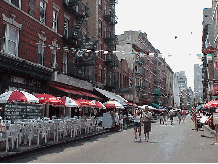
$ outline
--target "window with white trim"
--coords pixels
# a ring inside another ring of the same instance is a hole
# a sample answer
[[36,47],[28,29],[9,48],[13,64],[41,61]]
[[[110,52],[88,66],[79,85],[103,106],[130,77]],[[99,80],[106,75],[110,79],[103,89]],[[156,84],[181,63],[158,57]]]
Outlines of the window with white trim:
[[69,21],[66,17],[64,20],[64,37],[68,38],[69,30]]
[[102,0],[99,0],[99,9],[102,10]]
[[16,28],[8,24],[4,24],[3,30],[4,32],[4,36],[2,40],[2,50],[6,53],[10,54],[11,55],[18,56],[18,52],[19,36],[19,29]]
[[19,8],[21,8],[21,0],[9,0],[9,4],[10,3],[18,7]]
[[63,73],[66,74],[67,74],[67,54],[66,52],[63,56]]
[[106,69],[104,71],[104,84],[106,84],[107,80],[106,82],[107,78]]
[[38,44],[38,64],[44,65],[43,64],[44,60],[43,62],[44,54],[44,43],[40,42]]
[[99,32],[99,36],[102,36],[102,22],[99,18],[99,29],[98,27]]
[[51,58],[51,67],[53,68],[57,68],[56,56],[57,50],[55,47],[52,51]]
[[102,68],[99,68],[99,81],[101,84],[102,80]]
[[40,21],[44,23],[45,23],[45,19],[46,9],[46,3],[42,1],[40,1]]
[[52,29],[56,32],[57,32],[57,27],[58,23],[57,25],[58,21],[57,23],[58,19],[58,11],[54,10],[53,11],[53,25]]

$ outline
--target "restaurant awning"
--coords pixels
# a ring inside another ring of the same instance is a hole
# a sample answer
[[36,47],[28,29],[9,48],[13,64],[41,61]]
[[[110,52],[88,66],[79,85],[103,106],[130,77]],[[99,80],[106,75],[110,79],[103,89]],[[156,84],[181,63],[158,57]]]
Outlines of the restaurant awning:
[[50,85],[53,87],[63,91],[69,93],[80,95],[84,95],[83,94],[77,91],[73,90],[60,87],[54,85]]
[[152,106],[156,108],[160,108],[162,107],[154,103],[151,103]]
[[101,89],[99,88],[93,88],[102,94],[103,95],[110,99],[117,100],[117,101],[128,102],[128,101],[123,98],[119,95],[115,95],[117,94]]
[[68,89],[60,87],[54,85],[50,85],[53,87],[63,91],[69,93],[80,95],[84,95],[95,98],[97,98],[99,97],[95,95],[87,92],[81,91],[77,91],[70,89]]
[[99,98],[99,97],[93,94],[87,92],[79,91],[80,92],[85,95],[90,96],[88,97],[98,98]]

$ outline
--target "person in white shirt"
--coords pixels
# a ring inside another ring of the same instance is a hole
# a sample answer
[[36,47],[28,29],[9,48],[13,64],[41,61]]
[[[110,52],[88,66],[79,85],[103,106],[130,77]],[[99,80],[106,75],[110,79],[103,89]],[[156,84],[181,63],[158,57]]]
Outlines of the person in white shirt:
[[142,117],[142,121],[144,125],[144,132],[145,138],[144,138],[148,143],[149,141],[149,132],[151,132],[151,127],[152,113],[148,111],[148,108],[146,107],[144,112],[143,113]]
[[169,112],[169,113],[171,124],[172,126],[173,121],[174,113],[171,109]]
[[120,130],[118,131],[122,131],[123,129],[123,115],[121,111],[119,114],[119,118]]
[[119,129],[119,115],[117,110],[114,115],[115,127],[115,131],[118,131]]
[[137,142],[137,129],[138,131],[140,140],[141,142],[141,115],[137,109],[136,112],[134,115],[134,130],[135,140],[133,141]]

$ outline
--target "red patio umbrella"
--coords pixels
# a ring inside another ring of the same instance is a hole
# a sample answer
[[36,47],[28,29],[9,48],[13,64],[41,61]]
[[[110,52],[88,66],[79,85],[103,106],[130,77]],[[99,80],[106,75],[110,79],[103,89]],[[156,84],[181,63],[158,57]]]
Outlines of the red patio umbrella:
[[217,101],[211,100],[213,101],[208,102],[209,107],[218,107],[218,101]]
[[4,93],[0,95],[0,103],[10,103],[21,102],[34,103],[38,103],[39,101],[40,100],[33,95],[29,93],[28,92],[15,90],[16,91],[9,91]]
[[56,106],[59,105],[63,105],[63,102],[56,97],[48,94],[39,94],[34,96],[37,97],[39,99],[39,103],[44,104],[48,104]]
[[94,100],[91,101],[95,104],[94,107],[97,108],[102,109],[106,109],[106,108],[101,102]]
[[108,101],[104,104],[106,108],[120,109],[124,109],[124,108],[119,102],[115,101]]
[[78,103],[73,99],[72,99],[69,97],[61,97],[57,99],[61,100],[63,102],[64,106],[69,107],[78,107],[82,105]]
[[79,99],[75,100],[76,102],[77,103],[82,105],[80,106],[85,106],[94,107],[95,105],[92,101],[84,99]]

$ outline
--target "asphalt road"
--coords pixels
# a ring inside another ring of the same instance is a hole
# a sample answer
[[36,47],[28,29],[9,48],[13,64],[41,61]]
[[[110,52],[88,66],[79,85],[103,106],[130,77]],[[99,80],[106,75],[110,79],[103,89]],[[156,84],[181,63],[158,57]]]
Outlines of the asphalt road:
[[194,122],[191,122],[190,116],[188,116],[185,123],[178,124],[177,118],[174,117],[174,122],[172,126],[168,121],[165,125],[160,125],[158,120],[156,123],[152,123],[152,131],[150,134],[150,142],[134,142],[134,133],[133,128],[120,132],[104,134],[99,136],[94,137],[89,140],[81,141],[60,147],[52,150],[48,150],[42,153],[29,156],[29,157],[11,162],[26,163],[28,162],[33,163],[115,163],[142,163],[169,163],[173,162],[178,163],[196,163],[200,162],[205,163],[217,163],[218,159],[217,151],[218,149],[218,145],[214,145],[215,139],[213,135],[207,130],[204,134],[208,137],[200,137],[204,133],[201,131],[196,131],[192,130],[194,126]]

